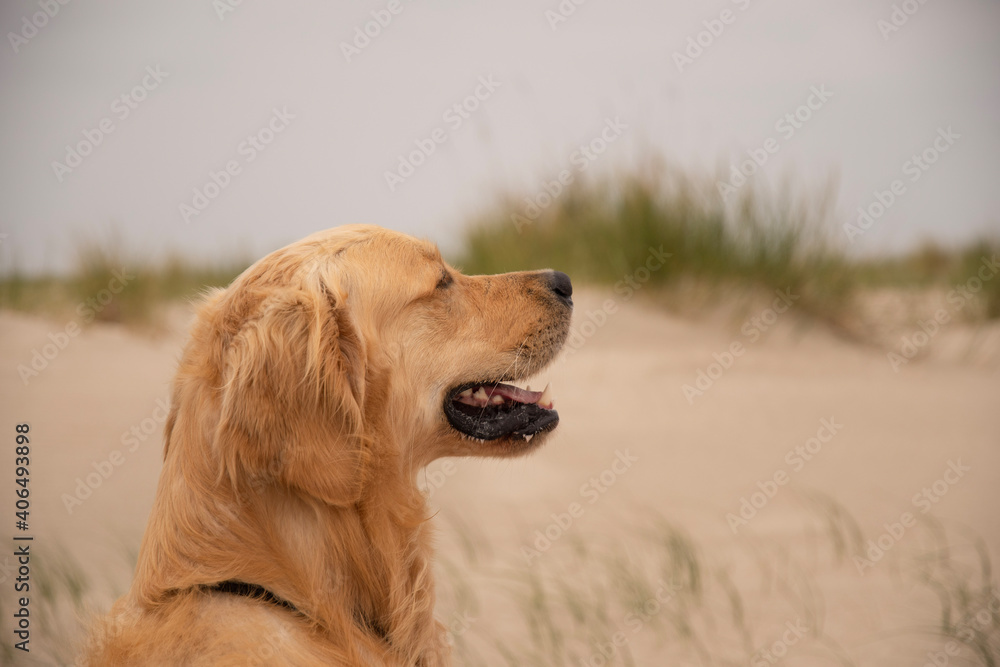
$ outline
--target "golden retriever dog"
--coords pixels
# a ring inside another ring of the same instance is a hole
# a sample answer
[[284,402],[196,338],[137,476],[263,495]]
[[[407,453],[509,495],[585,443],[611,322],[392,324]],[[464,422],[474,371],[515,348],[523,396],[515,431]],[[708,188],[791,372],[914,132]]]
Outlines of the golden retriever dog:
[[82,661],[95,667],[118,665],[449,665],[446,629],[436,621],[429,512],[417,482],[418,471],[441,456],[513,457],[537,448],[559,421],[548,394],[511,385],[537,374],[553,360],[567,336],[572,308],[570,280],[565,274],[549,270],[467,277],[446,264],[433,244],[373,226],[346,226],[322,232],[277,251],[254,264],[225,289],[211,292],[201,304],[173,384],[171,409],[165,428],[164,464],[131,589],[94,628]]

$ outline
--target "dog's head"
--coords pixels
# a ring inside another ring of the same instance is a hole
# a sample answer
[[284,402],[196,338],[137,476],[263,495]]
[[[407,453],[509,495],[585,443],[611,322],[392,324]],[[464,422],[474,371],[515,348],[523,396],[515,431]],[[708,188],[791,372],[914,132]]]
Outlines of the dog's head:
[[467,277],[446,264],[433,244],[372,226],[346,226],[320,233],[265,257],[212,299],[208,327],[217,331],[213,364],[218,370],[219,423],[213,439],[232,478],[266,474],[334,505],[356,502],[366,484],[370,462],[390,458],[416,469],[441,456],[515,456],[537,447],[559,422],[548,393],[509,385],[537,374],[553,360],[567,336],[572,308],[570,279],[551,270]]

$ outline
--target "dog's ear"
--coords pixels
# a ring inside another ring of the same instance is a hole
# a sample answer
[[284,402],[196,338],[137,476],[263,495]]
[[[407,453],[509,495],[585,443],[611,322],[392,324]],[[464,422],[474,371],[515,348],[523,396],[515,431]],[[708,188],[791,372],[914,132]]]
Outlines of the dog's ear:
[[234,485],[255,480],[282,483],[330,504],[345,506],[358,501],[364,484],[367,450],[362,415],[365,381],[365,357],[363,343],[356,331],[342,297],[316,278],[314,283],[293,287],[265,287],[240,297],[244,313],[231,320],[235,326],[223,351],[222,396],[216,439],[224,469]]

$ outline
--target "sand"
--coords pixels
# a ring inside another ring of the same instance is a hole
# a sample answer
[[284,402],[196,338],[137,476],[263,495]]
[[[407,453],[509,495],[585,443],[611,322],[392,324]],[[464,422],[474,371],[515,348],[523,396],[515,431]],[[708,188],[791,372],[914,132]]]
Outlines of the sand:
[[[552,381],[561,421],[556,437],[531,457],[512,461],[459,460],[445,468],[437,461],[426,478],[439,519],[441,549],[450,556],[457,543],[455,521],[466,521],[490,542],[493,558],[530,570],[522,549],[575,502],[583,509],[563,534],[620,536],[642,522],[645,509],[654,510],[690,535],[710,562],[735,562],[751,543],[781,544],[793,552],[809,532],[803,499],[819,493],[835,500],[855,518],[868,539],[877,537],[908,513],[918,520],[936,516],[946,527],[976,534],[995,559],[1000,552],[1000,362],[997,329],[950,322],[926,344],[922,357],[893,369],[884,349],[847,341],[785,312],[756,340],[729,317],[676,317],[636,299],[594,317],[614,295],[591,291],[578,294],[574,326],[582,338],[537,381]],[[136,547],[152,502],[161,459],[163,407],[190,313],[180,310],[165,334],[151,338],[108,323],[86,327],[25,383],[17,372],[69,322],[7,312],[0,313],[0,367],[6,369],[0,401],[12,452],[15,423],[30,422],[32,439],[31,526],[36,554],[61,546],[78,558],[93,579],[120,590],[129,576],[121,554]],[[825,628],[858,664],[917,664],[934,639],[913,641],[913,655],[879,649],[894,628],[920,626],[932,630],[939,614],[933,600],[897,576],[904,568],[889,555],[914,552],[926,539],[924,528],[909,528],[883,560],[862,573],[850,558],[838,564],[817,561],[811,573],[826,604]],[[785,621],[781,618],[753,618],[753,647],[782,636]],[[669,664],[670,645],[634,651],[638,664]],[[733,530],[743,499],[762,501],[754,516]],[[0,497],[12,499],[11,458],[5,453]],[[802,649],[784,664],[835,664]],[[489,593],[478,613],[488,616]]]

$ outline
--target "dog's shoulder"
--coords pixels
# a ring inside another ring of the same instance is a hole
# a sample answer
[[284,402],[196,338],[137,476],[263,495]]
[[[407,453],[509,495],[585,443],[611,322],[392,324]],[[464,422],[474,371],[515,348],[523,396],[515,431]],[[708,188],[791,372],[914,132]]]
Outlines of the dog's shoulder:
[[[153,609],[141,610],[127,597],[119,601],[108,616],[97,621],[81,662],[84,667],[145,666],[264,666],[345,665],[358,664],[350,657],[346,639],[342,648],[329,637],[323,636],[303,617],[271,602],[219,592],[190,591],[172,597]],[[376,658],[370,664],[380,664]]]

